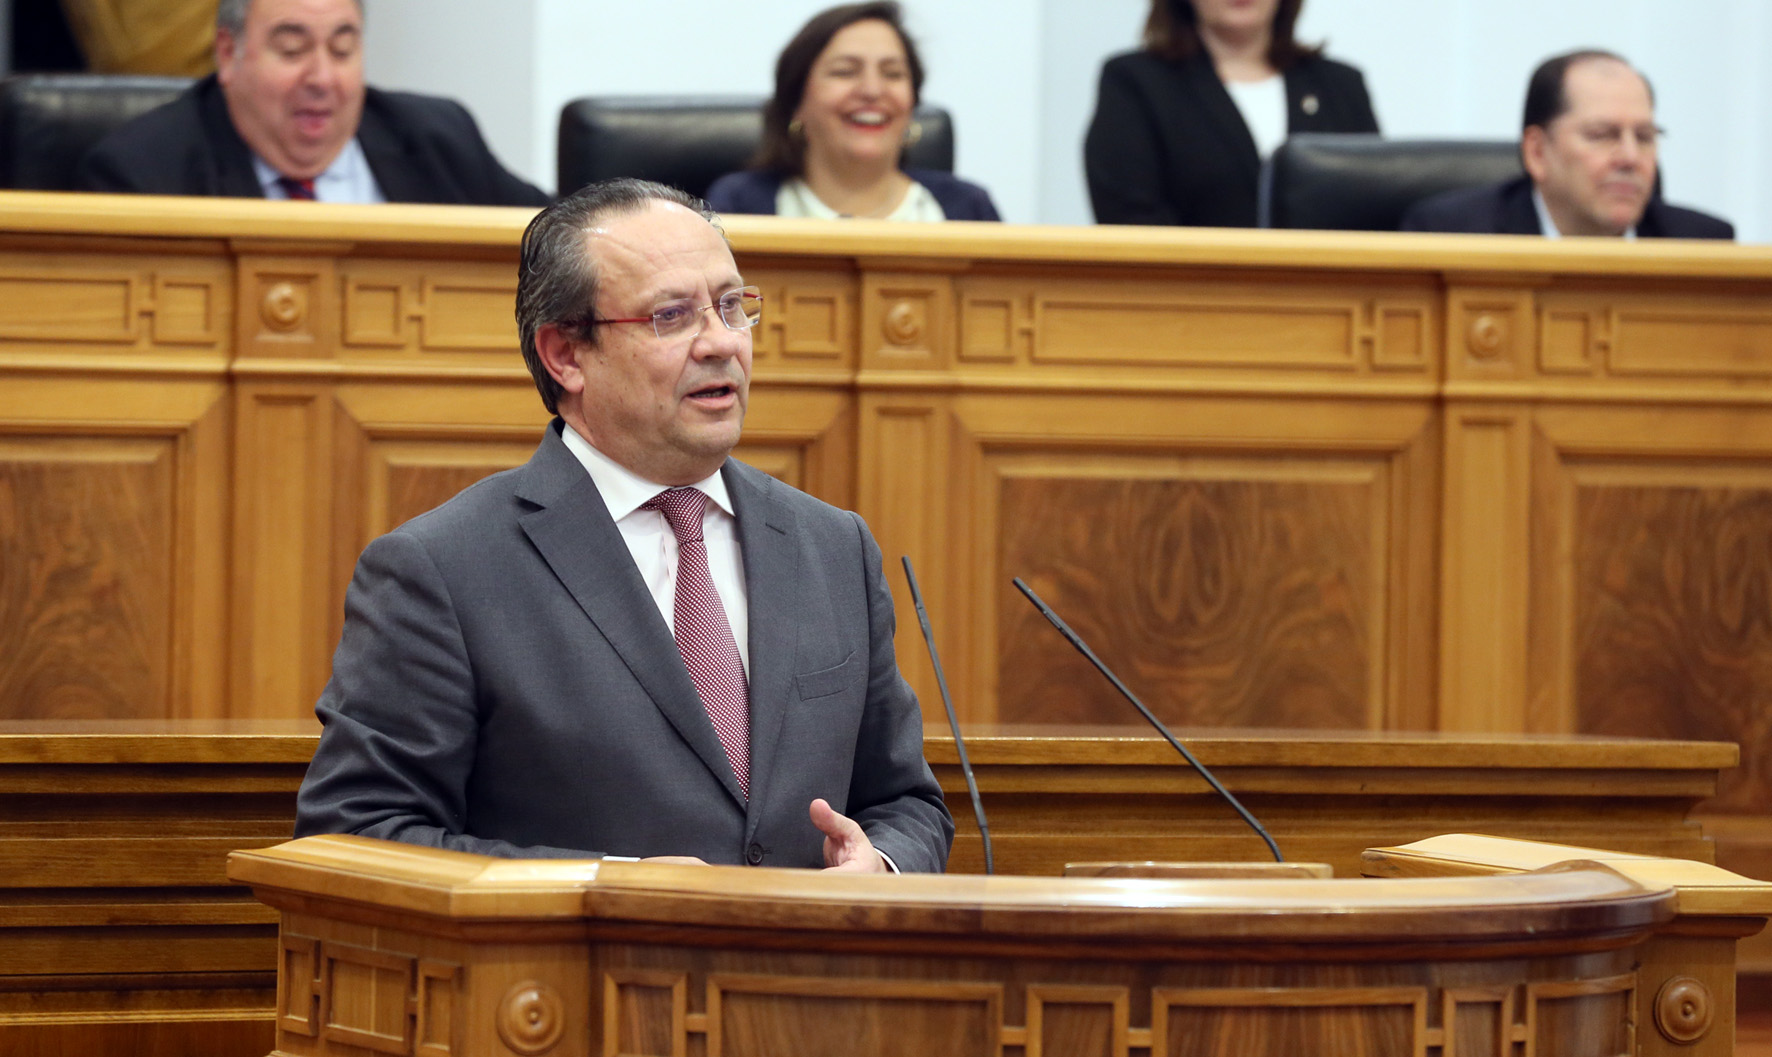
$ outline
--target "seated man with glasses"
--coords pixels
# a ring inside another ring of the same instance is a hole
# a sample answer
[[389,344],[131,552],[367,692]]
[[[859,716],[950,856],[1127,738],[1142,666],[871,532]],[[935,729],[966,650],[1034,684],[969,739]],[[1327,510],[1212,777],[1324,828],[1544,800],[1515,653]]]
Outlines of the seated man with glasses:
[[1669,205],[1659,198],[1657,150],[1663,132],[1655,124],[1653,94],[1647,80],[1619,56],[1605,51],[1583,50],[1553,57],[1540,65],[1530,80],[1525,105],[1520,157],[1528,175],[1494,186],[1451,191],[1414,204],[1402,219],[1401,230],[1414,231],[1570,236],[1703,238],[1732,239],[1735,231],[1727,221],[1693,210]]
[[923,755],[920,706],[894,663],[894,613],[879,550],[863,522],[732,458],[748,402],[753,330],[764,307],[700,200],[661,185],[626,178],[589,186],[538,214],[522,238],[516,310],[522,353],[552,420],[534,456],[371,543],[356,566],[332,677],[316,708],[326,729],[299,795],[297,833],[351,833],[484,854],[520,857],[620,856],[862,871],[942,871],[954,825]]

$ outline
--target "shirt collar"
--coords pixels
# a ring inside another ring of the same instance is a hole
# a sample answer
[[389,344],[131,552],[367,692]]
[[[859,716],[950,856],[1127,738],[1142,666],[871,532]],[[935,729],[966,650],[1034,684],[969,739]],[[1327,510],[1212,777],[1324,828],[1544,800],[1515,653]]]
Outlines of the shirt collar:
[[[1548,238],[1561,238],[1562,236],[1550,214],[1546,203],[1535,183],[1532,192],[1532,199],[1538,219],[1541,234]],[[1637,238],[1636,225],[1632,225],[1621,236],[1629,241]]]
[[[562,438],[565,444],[586,469],[609,510],[612,520],[619,522],[669,486],[649,481],[614,461],[581,436],[570,424],[562,422]],[[717,471],[708,477],[690,486],[702,492],[722,511],[731,517],[736,515],[722,474]]]
[[[380,202],[384,200],[369,168],[367,157],[358,139],[352,137],[331,164],[314,179],[316,197],[323,201],[357,201]],[[283,174],[254,153],[252,159],[255,174],[267,198],[283,199],[287,196],[278,182]]]

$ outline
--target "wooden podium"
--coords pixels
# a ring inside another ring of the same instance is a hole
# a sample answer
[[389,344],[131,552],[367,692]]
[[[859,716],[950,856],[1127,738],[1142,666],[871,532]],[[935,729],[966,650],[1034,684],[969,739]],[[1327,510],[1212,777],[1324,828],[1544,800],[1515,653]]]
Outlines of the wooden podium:
[[1514,1055],[1729,1054],[1733,1051],[1733,943],[1772,913],[1772,888],[1699,863],[1461,836],[1368,853],[1373,872],[1418,875],[1373,879],[1173,880],[951,876],[859,877],[800,871],[589,861],[506,861],[350,837],[315,837],[231,856],[229,874],[281,913],[276,1057],[388,1054],[433,1057],[640,1055],[647,1057],[793,1057],[800,1054],[1057,1055]]

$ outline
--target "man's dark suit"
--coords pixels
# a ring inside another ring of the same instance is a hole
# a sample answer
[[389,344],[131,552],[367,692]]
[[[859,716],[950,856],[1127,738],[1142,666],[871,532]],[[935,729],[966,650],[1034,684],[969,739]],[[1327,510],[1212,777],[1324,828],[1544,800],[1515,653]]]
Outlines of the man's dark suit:
[[874,845],[904,871],[940,871],[954,828],[922,752],[920,711],[894,663],[892,606],[877,547],[862,521],[730,459],[722,471],[733,503],[749,598],[750,798],[746,803],[677,647],[592,479],[560,438],[557,419],[529,463],[479,482],[446,504],[375,541],[364,551],[347,597],[347,624],[317,711],[327,726],[298,798],[297,834],[347,832],[493,855],[695,855],[710,862],[821,866],[823,836],[808,819],[808,804],[818,796],[860,824]]
[[[1085,170],[1094,216],[1100,224],[1255,226],[1261,161],[1252,135],[1209,58],[1203,54],[1179,62],[1141,51],[1116,56],[1103,65],[1095,110],[1084,144]],[[1319,56],[1306,56],[1284,72],[1288,132],[1378,132],[1377,122],[1359,70]]]
[[[357,135],[373,174],[387,201],[479,205],[546,205],[550,196],[505,170],[491,153],[469,112],[451,100],[368,88]],[[220,86],[212,74],[170,102],[119,128],[97,144],[80,163],[73,179],[78,190],[107,192],[240,197],[264,197],[249,150],[232,123]]]
[[[1413,204],[1404,214],[1399,230],[1424,232],[1537,235],[1542,233],[1532,194],[1533,186],[1530,177],[1523,176],[1500,184],[1445,192]],[[1693,210],[1666,204],[1657,197],[1650,200],[1636,229],[1639,237],[1661,238],[1734,239],[1734,229],[1727,221]]]

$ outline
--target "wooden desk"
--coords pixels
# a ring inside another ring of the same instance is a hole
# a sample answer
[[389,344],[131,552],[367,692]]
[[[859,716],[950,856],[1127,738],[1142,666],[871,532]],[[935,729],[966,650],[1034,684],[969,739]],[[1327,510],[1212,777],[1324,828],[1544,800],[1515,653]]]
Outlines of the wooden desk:
[[[225,878],[228,851],[277,844],[292,834],[295,794],[318,737],[312,721],[186,721],[158,723],[0,723],[0,1009],[0,1052],[21,1054],[165,1052],[187,1057],[255,1057],[269,1049],[276,950],[274,916]],[[1687,811],[1715,789],[1719,770],[1733,765],[1734,746],[1592,738],[1501,738],[1307,734],[1293,737],[1268,732],[1249,738],[1201,736],[1195,750],[1265,820],[1290,858],[1331,861],[1341,876],[1358,876],[1361,849],[1456,829],[1547,839],[1708,861],[1712,849]],[[1065,859],[1254,859],[1266,851],[1155,738],[1075,731],[1049,740],[985,727],[971,741],[1003,871],[1055,876]],[[980,860],[950,741],[932,737],[927,746],[962,831],[954,869],[974,872]]]
[[393,1054],[765,1054],[782,1057],[817,1054],[1124,1055],[1130,1047],[1169,1057],[1235,1053],[1334,1053],[1410,1057],[1433,1051],[1648,1057],[1733,1054],[1732,930],[1656,958],[1649,949],[1710,897],[1713,910],[1759,925],[1772,910],[1772,886],[1671,859],[1584,863],[1585,849],[1562,849],[1560,865],[1527,874],[1394,880],[1152,880],[829,875],[817,872],[625,862],[514,863],[355,838],[315,837],[230,857],[230,875],[281,912],[277,1057],[354,1057],[365,1047]]

